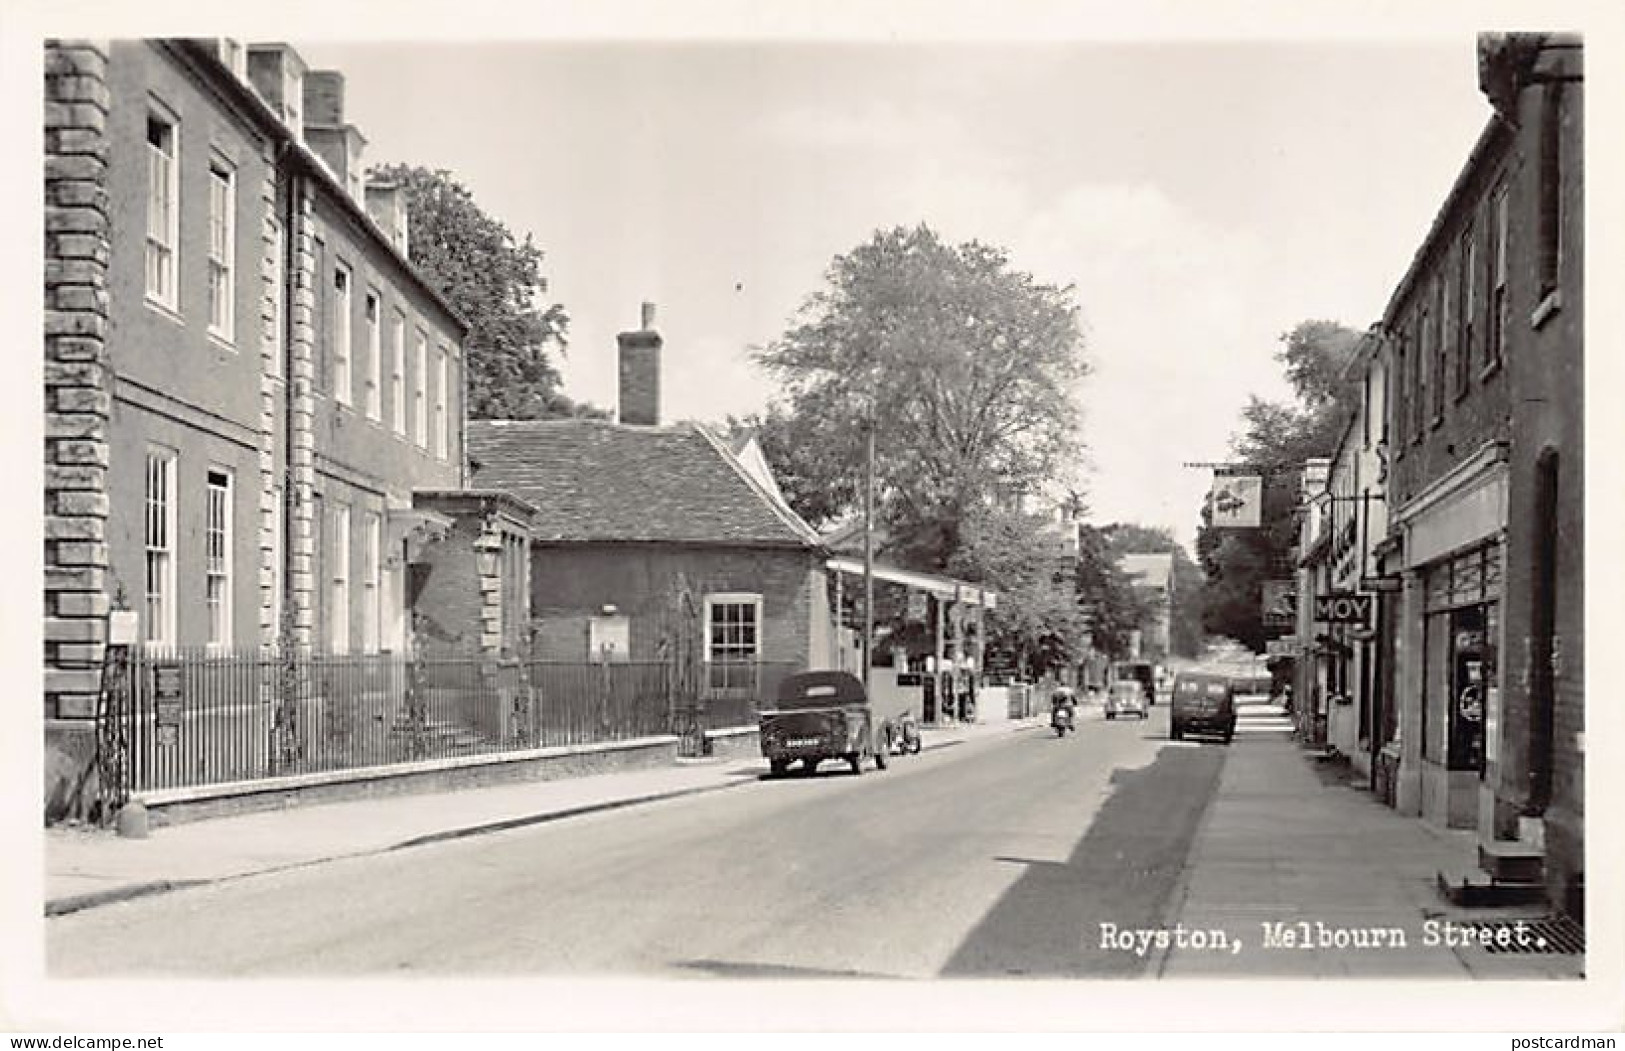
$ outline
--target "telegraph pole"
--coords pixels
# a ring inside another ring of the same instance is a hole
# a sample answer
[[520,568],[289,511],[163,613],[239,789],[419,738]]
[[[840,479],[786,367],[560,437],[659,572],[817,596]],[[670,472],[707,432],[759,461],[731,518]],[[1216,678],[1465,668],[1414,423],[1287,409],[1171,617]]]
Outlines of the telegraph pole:
[[874,626],[873,608],[874,596],[873,563],[873,504],[874,492],[875,421],[872,409],[865,428],[864,535],[864,608],[862,650],[862,681],[867,695],[870,686],[872,658],[871,650]]

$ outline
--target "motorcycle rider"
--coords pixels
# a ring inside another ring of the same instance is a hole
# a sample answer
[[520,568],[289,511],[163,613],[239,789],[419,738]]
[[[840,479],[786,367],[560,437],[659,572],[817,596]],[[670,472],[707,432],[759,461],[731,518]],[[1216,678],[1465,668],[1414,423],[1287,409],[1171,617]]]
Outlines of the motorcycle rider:
[[1051,693],[1052,725],[1064,717],[1067,725],[1075,725],[1075,719],[1077,704],[1076,696],[1072,688],[1063,684],[1056,687]]

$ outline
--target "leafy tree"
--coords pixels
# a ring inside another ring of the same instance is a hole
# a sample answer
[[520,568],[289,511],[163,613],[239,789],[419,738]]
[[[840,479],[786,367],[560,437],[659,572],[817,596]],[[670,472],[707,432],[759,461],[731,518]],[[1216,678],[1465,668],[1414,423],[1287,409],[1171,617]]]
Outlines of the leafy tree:
[[543,256],[528,233],[520,243],[505,224],[482,211],[466,188],[445,171],[395,163],[370,169],[369,176],[402,186],[407,206],[410,257],[471,326],[465,350],[469,366],[468,413],[474,419],[504,418],[529,419],[574,415],[605,416],[603,410],[578,405],[559,391],[560,377],[549,356],[550,346],[562,353],[567,343],[568,316],[562,305],[538,303],[546,288],[540,269]]
[[953,246],[924,226],[886,230],[831,263],[824,287],[808,299],[793,326],[754,358],[784,384],[785,435],[809,439],[801,448],[817,451],[798,461],[782,443],[774,467],[789,466],[803,506],[820,518],[855,502],[863,469],[863,428],[875,421],[878,516],[903,544],[887,554],[922,569],[942,569],[955,560],[972,518],[1002,491],[1040,491],[1073,461],[1079,428],[1073,389],[1086,372],[1071,289],[1046,285],[1010,267],[1007,252],[975,241]]
[[999,603],[985,616],[988,649],[1013,654],[1019,673],[1040,675],[1076,662],[1083,654],[1089,627],[1067,564],[1058,557],[1054,529],[1045,517],[985,508],[976,510],[961,530],[961,543],[947,569],[956,575],[994,587],[999,592]]
[[1196,550],[1207,578],[1201,624],[1206,633],[1233,638],[1260,652],[1267,638],[1261,607],[1263,582],[1292,577],[1298,532],[1296,513],[1304,461],[1314,456],[1330,456],[1357,403],[1358,389],[1341,378],[1360,340],[1360,333],[1330,321],[1305,321],[1281,337],[1283,348],[1276,353],[1296,394],[1295,402],[1281,404],[1252,397],[1243,412],[1244,431],[1232,444],[1237,459],[1255,468],[1263,476],[1262,527],[1249,530],[1215,529],[1205,508]]

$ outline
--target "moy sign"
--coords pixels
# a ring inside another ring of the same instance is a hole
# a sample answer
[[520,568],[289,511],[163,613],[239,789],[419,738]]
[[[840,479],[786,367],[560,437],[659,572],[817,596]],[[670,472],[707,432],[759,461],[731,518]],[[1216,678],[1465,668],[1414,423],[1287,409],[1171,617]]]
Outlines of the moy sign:
[[1334,592],[1316,596],[1314,600],[1314,620],[1321,623],[1369,623],[1373,600],[1373,595],[1348,592]]

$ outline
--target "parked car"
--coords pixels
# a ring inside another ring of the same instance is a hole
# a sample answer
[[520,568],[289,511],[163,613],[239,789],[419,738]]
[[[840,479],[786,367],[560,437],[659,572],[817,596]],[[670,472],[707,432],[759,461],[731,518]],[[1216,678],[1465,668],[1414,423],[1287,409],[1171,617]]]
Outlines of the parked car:
[[1148,709],[1145,695],[1141,683],[1134,680],[1122,680],[1112,685],[1106,697],[1104,707],[1105,717],[1110,720],[1122,715],[1132,714],[1144,719],[1148,717]]
[[844,759],[855,774],[862,774],[864,762],[872,762],[876,769],[885,769],[888,763],[887,730],[876,723],[863,683],[849,672],[815,671],[787,676],[780,684],[774,707],[759,712],[760,747],[773,775],[785,775],[792,763],[799,762],[807,775],[815,772],[819,762],[828,759]]
[[1171,698],[1170,739],[1179,740],[1190,734],[1211,734],[1220,736],[1227,745],[1233,738],[1236,722],[1235,691],[1229,677],[1222,675],[1192,672],[1184,672],[1176,678]]

